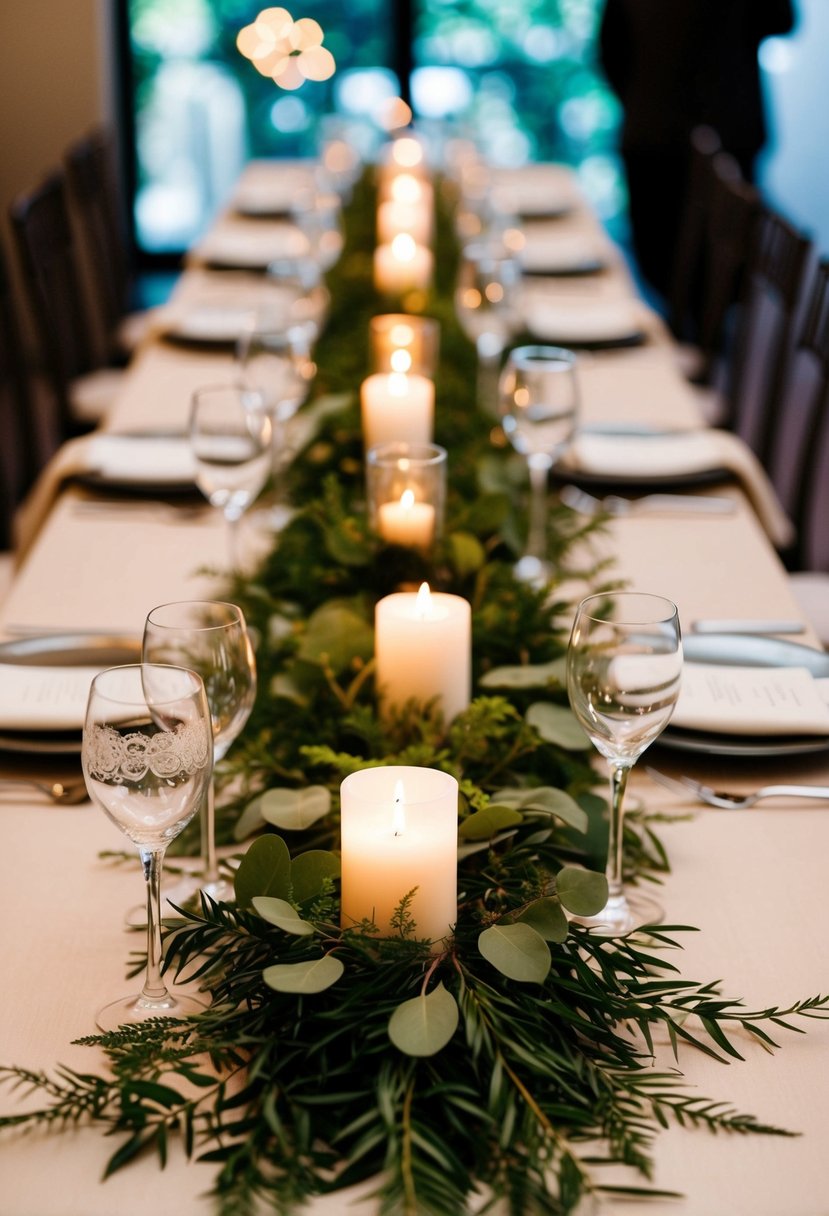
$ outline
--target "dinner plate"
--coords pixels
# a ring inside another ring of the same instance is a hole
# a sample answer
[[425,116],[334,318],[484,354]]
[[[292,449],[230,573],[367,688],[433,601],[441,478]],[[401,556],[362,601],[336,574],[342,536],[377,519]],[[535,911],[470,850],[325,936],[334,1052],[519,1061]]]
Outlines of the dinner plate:
[[163,331],[163,336],[169,341],[191,345],[214,347],[235,346],[241,334],[252,327],[257,312],[256,307],[196,305],[172,321]]
[[[683,637],[683,656],[691,662],[724,666],[804,667],[816,678],[829,677],[829,653],[778,638],[725,634],[693,635]],[[809,735],[744,736],[685,729],[669,725],[655,743],[674,750],[719,756],[752,758],[796,756],[822,752],[829,749],[829,737]]]
[[[715,468],[677,473],[662,473],[656,474],[594,471],[582,469],[565,461],[552,470],[553,479],[559,482],[573,484],[586,489],[611,492],[618,489],[635,491],[680,490],[719,484],[734,480],[734,473],[724,468]],[[618,423],[614,424],[596,424],[584,427],[582,432],[605,436],[618,436],[623,439],[635,436],[659,438],[670,432],[643,425]]]
[[641,311],[626,301],[596,302],[580,309],[571,302],[570,306],[562,304],[550,305],[537,301],[527,308],[525,320],[527,327],[537,340],[575,349],[605,350],[642,345],[647,337]]
[[163,456],[165,444],[189,444],[187,437],[180,432],[158,432],[119,433],[115,435],[99,438],[114,441],[121,438],[139,444],[144,441],[144,449],[136,448],[134,465],[123,472],[106,468],[82,470],[73,475],[72,480],[92,490],[142,497],[162,497],[196,496],[198,492],[194,477],[183,476],[176,461],[165,469],[162,458],[155,461],[155,470],[152,475],[140,472],[146,466],[148,457],[153,457],[153,445],[161,445],[158,452]]
[[[30,666],[67,667],[95,667],[102,671],[108,667],[141,661],[141,639],[125,635],[69,633],[23,637],[0,644],[0,663]],[[0,732],[0,751],[48,755],[77,755],[81,752],[82,730],[33,730],[17,731],[4,728]]]

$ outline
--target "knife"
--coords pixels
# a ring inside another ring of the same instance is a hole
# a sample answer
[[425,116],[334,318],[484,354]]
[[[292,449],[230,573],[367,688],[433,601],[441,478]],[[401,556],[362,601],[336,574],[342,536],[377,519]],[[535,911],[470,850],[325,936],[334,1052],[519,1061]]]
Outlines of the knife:
[[739,634],[746,635],[801,634],[805,632],[807,627],[803,622],[796,620],[770,619],[719,619],[711,618],[695,620],[691,624],[691,631],[698,634]]

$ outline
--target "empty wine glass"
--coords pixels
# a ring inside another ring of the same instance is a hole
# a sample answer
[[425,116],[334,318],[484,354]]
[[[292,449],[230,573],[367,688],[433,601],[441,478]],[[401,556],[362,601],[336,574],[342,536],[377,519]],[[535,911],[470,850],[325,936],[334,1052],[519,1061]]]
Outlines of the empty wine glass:
[[527,462],[531,488],[528,535],[525,552],[513,569],[519,580],[540,585],[548,581],[552,571],[547,556],[547,485],[548,473],[573,437],[578,415],[578,387],[575,371],[576,356],[570,351],[548,346],[522,346],[510,352],[499,381],[499,403],[503,429],[516,451],[523,455]]
[[285,324],[284,315],[274,314],[266,310],[258,315],[252,328],[241,335],[236,347],[242,387],[260,396],[271,421],[271,475],[273,487],[273,500],[269,514],[271,526],[278,529],[286,522],[286,507],[282,500],[284,473],[290,454],[287,439],[287,425],[307,397],[316,370],[306,327]]
[[[198,673],[204,682],[212,727],[214,757],[217,762],[223,758],[249,718],[256,696],[256,662],[242,610],[235,605],[218,601],[185,601],[169,603],[155,608],[148,614],[144,629],[142,656],[145,662],[166,663],[187,667]],[[206,789],[205,812],[201,820],[202,875],[186,878],[167,894],[168,901],[179,904],[201,888],[218,901],[232,898],[232,889],[219,875],[215,841],[214,786],[212,780]]]
[[209,502],[222,510],[228,524],[230,566],[237,569],[237,531],[239,520],[266,483],[270,469],[273,426],[261,394],[238,385],[217,385],[198,389],[193,393],[189,432],[196,468],[196,483]]
[[280,257],[268,264],[267,278],[273,285],[288,296],[287,319],[291,325],[298,325],[304,329],[308,343],[312,348],[325,325],[330,304],[330,293],[325,285],[321,268],[310,256],[302,257]]
[[340,196],[332,192],[322,193],[313,188],[297,191],[291,206],[291,217],[305,237],[312,255],[324,271],[330,269],[338,260],[344,244],[344,236]]
[[656,901],[637,892],[625,892],[623,884],[623,802],[629,771],[644,751],[663,731],[673,712],[680,689],[682,658],[680,623],[676,605],[662,596],[636,592],[615,592],[590,596],[579,604],[572,630],[567,657],[567,686],[572,709],[599,753],[608,760],[610,771],[610,817],[607,870],[609,894],[605,908],[595,917],[579,919],[611,935],[625,935],[640,925],[658,923],[663,913]]
[[161,976],[160,891],[163,856],[167,845],[185,828],[197,811],[210,782],[212,767],[212,733],[205,689],[201,678],[191,670],[153,664],[138,664],[104,670],[91,681],[82,742],[82,767],[90,796],[108,817],[138,848],[147,885],[147,968],[141,992],[108,1004],[96,1016],[97,1025],[105,1031],[158,1016],[185,1016],[204,1008],[204,1003],[193,997],[171,994]]
[[467,337],[476,344],[478,361],[477,400],[480,408],[493,417],[497,412],[497,384],[502,354],[518,323],[517,297],[520,284],[520,269],[518,261],[500,242],[474,242],[463,247],[460,258],[454,298],[456,316]]

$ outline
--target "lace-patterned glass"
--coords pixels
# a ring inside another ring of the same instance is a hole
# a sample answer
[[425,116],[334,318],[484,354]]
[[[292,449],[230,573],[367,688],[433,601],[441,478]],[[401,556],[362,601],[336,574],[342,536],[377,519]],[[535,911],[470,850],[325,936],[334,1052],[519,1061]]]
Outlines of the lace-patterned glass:
[[204,1008],[204,1003],[193,997],[171,993],[161,976],[160,895],[162,863],[166,846],[185,828],[199,808],[211,778],[213,749],[210,716],[203,680],[193,671],[154,664],[138,664],[107,669],[96,676],[90,690],[83,733],[82,754],[83,771],[90,797],[138,848],[147,886],[147,967],[142,991],[107,1005],[96,1016],[97,1025],[105,1031],[158,1016],[185,1017]]
[[[165,663],[190,668],[201,676],[205,686],[212,724],[214,757],[217,762],[222,759],[245,725],[253,707],[257,688],[255,659],[242,610],[235,605],[218,601],[184,601],[161,605],[150,612],[145,623],[143,642],[144,662]],[[202,874],[183,880],[165,894],[172,903],[180,903],[201,889],[217,900],[233,899],[233,889],[220,877],[215,846],[214,811],[214,788],[212,780],[206,788],[205,813],[201,818]]]

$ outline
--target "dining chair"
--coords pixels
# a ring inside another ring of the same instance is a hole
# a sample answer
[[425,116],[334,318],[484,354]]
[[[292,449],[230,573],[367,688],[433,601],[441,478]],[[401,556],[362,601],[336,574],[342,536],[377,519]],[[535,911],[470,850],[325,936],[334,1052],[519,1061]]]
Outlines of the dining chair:
[[68,209],[65,177],[61,171],[54,171],[35,188],[17,197],[10,207],[11,225],[24,285],[31,310],[43,365],[57,400],[64,437],[76,434],[97,424],[106,413],[120,385],[122,372],[106,367],[100,354],[96,351],[83,291]]
[[690,136],[687,185],[670,280],[668,296],[668,325],[677,341],[697,343],[700,331],[703,282],[702,273],[713,182],[713,161],[722,148],[719,134],[711,126],[700,125],[693,129]]
[[745,269],[731,349],[727,362],[724,395],[725,415],[721,423],[737,433],[753,450],[764,466],[768,468],[775,424],[775,411],[779,405],[798,323],[812,246],[809,237],[797,230],[780,212],[764,204],[752,234],[751,248]]
[[122,201],[119,192],[115,139],[109,128],[97,127],[68,147],[65,157],[65,165],[70,202],[78,227],[94,290],[97,318],[105,339],[108,354],[115,361],[121,361],[135,349],[149,331],[149,314],[148,310],[130,311],[132,280]]

